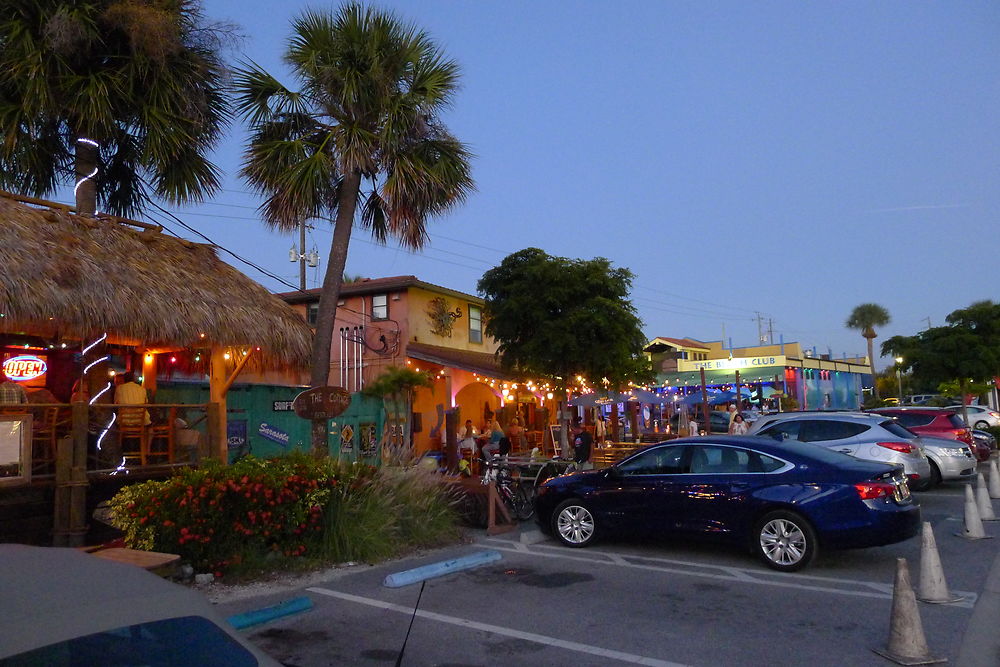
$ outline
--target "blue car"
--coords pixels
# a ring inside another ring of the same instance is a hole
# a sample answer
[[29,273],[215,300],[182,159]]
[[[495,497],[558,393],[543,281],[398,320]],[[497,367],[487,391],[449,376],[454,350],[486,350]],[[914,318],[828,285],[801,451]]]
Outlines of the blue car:
[[781,571],[795,571],[809,564],[820,547],[834,549],[878,546],[902,541],[916,535],[920,528],[920,507],[912,499],[905,475],[898,466],[865,461],[819,447],[802,448],[760,437],[710,436],[675,440],[647,447],[605,470],[581,472],[549,479],[536,490],[536,518],[542,529],[570,548],[588,546],[598,537],[616,533],[701,534],[749,546],[768,566]]

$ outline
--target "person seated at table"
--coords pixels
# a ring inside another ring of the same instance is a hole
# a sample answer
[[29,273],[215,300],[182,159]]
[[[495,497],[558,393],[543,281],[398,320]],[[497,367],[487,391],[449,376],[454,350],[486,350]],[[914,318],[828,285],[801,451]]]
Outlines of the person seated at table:
[[[116,387],[114,397],[114,403],[121,405],[146,405],[148,402],[147,390],[137,383],[133,372],[129,371],[122,375],[122,383]],[[150,416],[148,411],[143,410],[143,424],[147,426],[151,424]]]
[[11,379],[7,376],[0,373],[0,379],[3,379],[0,383],[0,404],[23,404],[28,403],[28,397],[24,387]]
[[482,448],[482,456],[486,459],[490,458],[499,451],[501,440],[505,437],[502,429],[496,420],[492,420],[489,429],[489,440]]
[[463,455],[465,451],[469,451],[470,457],[475,454],[476,447],[476,437],[478,433],[477,429],[474,427],[471,419],[467,419],[464,424],[459,430],[458,435],[458,446]]

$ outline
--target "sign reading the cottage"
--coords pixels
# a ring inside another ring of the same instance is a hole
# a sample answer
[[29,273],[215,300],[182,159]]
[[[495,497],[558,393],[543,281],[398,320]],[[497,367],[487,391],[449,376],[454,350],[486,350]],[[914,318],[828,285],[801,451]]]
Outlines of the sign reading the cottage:
[[697,371],[701,369],[710,370],[731,370],[754,369],[776,366],[784,366],[787,358],[783,355],[775,355],[747,358],[717,359],[700,361],[678,360],[677,365],[678,371]]
[[47,364],[42,358],[31,355],[21,355],[10,358],[3,362],[2,370],[5,375],[12,380],[17,382],[28,381],[35,379],[43,375],[47,370]]
[[343,413],[349,406],[351,402],[351,394],[342,387],[327,387],[310,388],[296,396],[293,402],[293,411],[300,417],[307,420],[320,421],[336,417]]

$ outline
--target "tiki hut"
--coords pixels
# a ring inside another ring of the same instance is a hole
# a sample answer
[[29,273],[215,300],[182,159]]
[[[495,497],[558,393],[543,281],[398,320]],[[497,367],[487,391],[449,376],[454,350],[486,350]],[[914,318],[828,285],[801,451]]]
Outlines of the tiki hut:
[[103,215],[93,218],[74,214],[69,207],[0,192],[0,334],[24,334],[47,340],[74,340],[78,350],[87,342],[106,335],[104,345],[129,346],[132,359],[141,360],[144,386],[155,391],[157,355],[182,351],[199,352],[188,356],[203,360],[200,372],[209,374],[210,400],[215,406],[208,428],[212,454],[225,455],[225,396],[242,369],[298,371],[309,365],[312,331],[291,307],[218,257],[215,247],[165,235],[159,226]]

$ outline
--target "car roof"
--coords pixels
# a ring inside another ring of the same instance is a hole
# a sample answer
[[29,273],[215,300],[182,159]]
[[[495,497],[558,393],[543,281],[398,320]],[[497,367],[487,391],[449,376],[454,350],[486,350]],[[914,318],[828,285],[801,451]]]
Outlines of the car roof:
[[766,420],[768,424],[782,421],[805,419],[831,419],[861,421],[869,421],[886,415],[874,415],[869,413],[857,411],[795,411],[797,412],[780,413],[773,415],[768,415],[761,418],[762,421]]
[[75,549],[27,546],[18,544],[0,544],[0,588],[3,592],[4,605],[0,605],[0,636],[5,637],[0,647],[0,659],[71,639],[136,624],[185,616],[201,616],[213,622],[255,656],[262,665],[278,664],[240,637],[212,606],[204,596],[196,591],[168,581],[137,566],[113,562]]
[[912,406],[900,406],[894,407],[876,408],[869,411],[873,413],[886,415],[900,413],[929,414],[955,413],[957,409],[950,407]]

